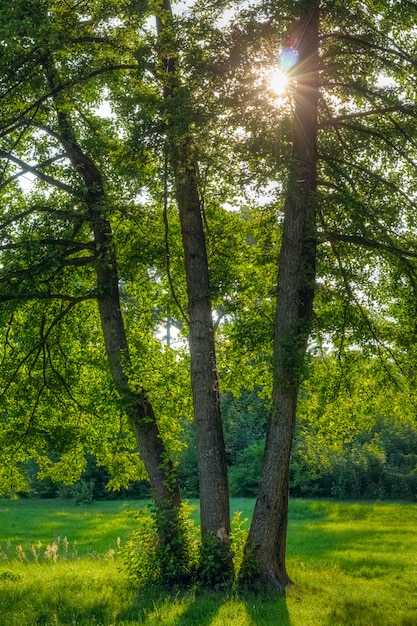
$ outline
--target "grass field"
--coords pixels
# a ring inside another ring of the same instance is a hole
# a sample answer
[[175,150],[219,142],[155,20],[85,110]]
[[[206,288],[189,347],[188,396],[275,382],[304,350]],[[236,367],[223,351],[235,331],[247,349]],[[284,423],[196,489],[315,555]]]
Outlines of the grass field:
[[[346,625],[389,626],[417,626],[417,506],[412,504],[356,503],[298,500],[291,500],[288,546],[288,569],[295,583],[283,600],[272,595],[264,596],[186,592],[173,595],[159,592],[140,592],[129,584],[121,568],[119,550],[135,527],[134,510],[142,506],[140,502],[105,502],[79,507],[64,501],[0,500],[0,626],[100,626],[287,626]],[[242,511],[242,517],[250,517],[253,504],[252,500],[232,500],[232,511]]]

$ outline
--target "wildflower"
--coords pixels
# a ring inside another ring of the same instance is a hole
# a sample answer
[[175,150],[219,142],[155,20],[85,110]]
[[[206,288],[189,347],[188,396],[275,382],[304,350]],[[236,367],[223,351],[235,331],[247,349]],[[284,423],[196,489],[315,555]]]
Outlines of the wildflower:
[[22,545],[19,544],[16,548],[17,555],[18,559],[22,561],[26,560],[26,555],[22,546]]
[[38,563],[39,556],[35,546],[34,545],[32,541],[31,543],[31,550],[33,557],[36,563],[37,561]]
[[52,545],[47,545],[46,549],[45,550],[45,557],[47,560],[51,560],[55,563],[57,562],[58,558],[58,548],[59,548],[58,544],[54,541]]

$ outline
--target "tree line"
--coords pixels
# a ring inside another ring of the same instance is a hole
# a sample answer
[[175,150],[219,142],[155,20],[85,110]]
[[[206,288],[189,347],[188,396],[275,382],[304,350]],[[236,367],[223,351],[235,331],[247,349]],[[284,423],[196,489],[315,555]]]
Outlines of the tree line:
[[[387,413],[378,403],[378,395],[373,389],[367,414],[363,414],[358,400],[349,401],[350,407],[346,406],[346,418],[352,421],[349,428],[341,424],[338,433],[328,436],[330,414],[313,416],[311,410],[315,397],[301,399],[303,417],[298,419],[290,466],[290,497],[320,498],[415,501],[417,490],[417,430],[414,417],[404,409],[407,399],[397,402],[400,412],[392,405]],[[236,398],[230,391],[221,395],[221,409],[223,421],[230,496],[255,498],[258,490],[264,443],[265,428],[270,402],[259,388],[250,392],[246,391]],[[96,500],[137,499],[149,500],[151,495],[148,480],[134,481],[116,491],[107,488],[113,477],[105,466],[98,466],[94,455],[87,455],[87,464],[79,480],[70,485],[38,477],[38,468],[32,458],[24,471],[28,481],[28,490],[19,494],[23,497],[60,498],[70,499],[76,504],[89,504]],[[199,487],[195,435],[192,423],[184,417],[181,439],[184,447],[178,451],[176,459],[181,491],[185,498],[199,498]],[[358,387],[369,383],[361,372],[353,383]],[[347,404],[348,398],[339,392],[338,402]]]

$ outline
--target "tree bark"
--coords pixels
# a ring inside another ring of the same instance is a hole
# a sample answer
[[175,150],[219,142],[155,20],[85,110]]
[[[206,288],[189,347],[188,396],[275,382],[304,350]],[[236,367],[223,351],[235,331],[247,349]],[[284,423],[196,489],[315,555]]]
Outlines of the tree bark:
[[[173,176],[181,227],[188,301],[189,342],[191,365],[191,375],[200,490],[200,515],[202,536],[215,535],[225,550],[225,573],[231,570],[229,493],[224,439],[220,408],[210,282],[206,243],[199,192],[195,150],[193,146],[187,116],[188,103],[177,74],[176,57],[165,57],[163,51],[161,61],[165,74],[164,97],[169,106],[169,115],[166,121],[169,160]],[[164,10],[157,18],[158,33],[162,35],[167,25],[172,24],[170,1],[164,0],[159,7]]]
[[272,408],[268,423],[261,479],[251,526],[245,551],[243,576],[252,574],[254,583],[271,586],[281,592],[292,582],[286,570],[286,543],[288,512],[290,458],[295,427],[297,398],[312,318],[314,291],[316,247],[316,215],[315,204],[317,157],[317,114],[319,91],[318,67],[319,25],[319,0],[302,0],[302,18],[299,25],[301,35],[298,47],[299,59],[295,69],[297,82],[295,97],[292,158],[284,208],[284,221],[277,282],[277,299],[275,315]]
[[[56,102],[55,108],[58,122],[60,141],[70,160],[85,186],[84,202],[87,208],[87,220],[93,232],[97,258],[95,262],[97,285],[97,300],[109,370],[136,439],[139,453],[149,477],[153,497],[158,512],[163,514],[157,517],[159,539],[162,545],[170,544],[172,550],[177,550],[177,557],[181,559],[185,558],[180,522],[179,509],[181,502],[179,484],[175,470],[162,441],[153,409],[145,390],[133,390],[129,380],[131,373],[131,364],[128,345],[121,308],[116,253],[110,220],[104,215],[106,204],[106,197],[101,174],[94,162],[82,149],[76,140],[70,117]],[[50,82],[55,85],[54,69],[51,64],[48,69]]]
[[196,178],[195,167],[187,161],[187,156],[176,153],[172,158],[176,189],[176,193],[181,225],[188,299],[189,337],[192,388],[200,489],[200,508],[202,535],[213,533],[224,543],[229,544],[230,531],[229,497],[225,448],[221,418],[217,372],[208,262],[201,210]]

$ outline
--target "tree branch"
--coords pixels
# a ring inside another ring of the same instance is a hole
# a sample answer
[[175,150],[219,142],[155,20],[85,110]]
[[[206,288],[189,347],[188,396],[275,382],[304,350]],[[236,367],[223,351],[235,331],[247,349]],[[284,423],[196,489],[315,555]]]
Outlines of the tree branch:
[[138,64],[116,64],[103,67],[83,76],[65,82],[55,87],[41,97],[25,109],[11,121],[10,120],[9,125],[5,124],[3,130],[0,134],[0,138],[6,136],[21,126],[21,122],[25,117],[33,112],[35,116],[41,104],[65,90],[92,79],[104,73],[122,70],[138,70]]
[[70,211],[65,211],[56,209],[51,207],[35,205],[31,207],[31,208],[21,212],[8,219],[4,222],[0,224],[0,230],[6,228],[14,223],[19,221],[32,214],[38,212],[50,213],[57,217],[73,220],[75,215],[77,218],[81,219],[81,216]]
[[[65,157],[65,154],[61,154],[46,160],[35,166],[30,166],[38,169],[48,166],[57,161]],[[1,183],[0,184],[0,188],[3,188],[29,171],[27,169],[23,169],[19,172],[18,172]],[[6,153],[9,154],[11,153]]]
[[0,245],[0,250],[7,250],[23,248],[27,248],[31,246],[38,245],[67,246],[72,246],[71,250],[64,253],[64,254],[69,255],[82,250],[95,250],[94,242],[79,242],[72,240],[44,238],[46,239],[43,239],[27,241],[22,241]]
[[351,43],[355,43],[365,48],[369,48],[384,53],[384,55],[391,54],[408,62],[414,67],[417,67],[417,60],[401,49],[388,47],[377,44],[359,37],[339,32],[335,32],[331,33],[325,33],[320,36],[320,40],[323,41],[331,39],[336,39],[346,41]]
[[65,183],[54,178],[53,177],[38,170],[38,168],[41,165],[32,166],[28,164],[22,160],[8,152],[0,150],[0,157],[5,158],[12,162],[16,164],[24,170],[33,174],[38,178],[49,184],[70,194],[74,195],[78,192],[74,189]]
[[407,250],[391,244],[387,244],[358,235],[348,235],[334,231],[326,231],[324,234],[323,240],[329,241],[330,243],[335,241],[344,242],[363,247],[389,253],[403,259],[410,258],[417,259],[417,251]]
[[377,115],[383,115],[389,113],[400,112],[408,114],[412,116],[416,116],[416,107],[409,105],[394,105],[387,107],[379,107],[365,111],[354,112],[329,119],[319,123],[317,128],[322,129],[331,126],[335,126],[346,120],[361,118]]
[[416,202],[394,183],[387,180],[382,176],[370,169],[361,164],[340,159],[334,158],[325,157],[324,155],[321,155],[321,159],[331,165],[334,163],[341,163],[346,166],[352,169],[355,169],[370,177],[375,179],[378,182],[389,188],[393,191],[398,194],[406,200],[413,208],[417,209],[417,202]]
[[[370,319],[358,299],[354,293],[340,255],[334,240],[329,239],[332,251],[337,263],[349,301],[356,306],[361,316],[370,332],[372,338],[376,344],[379,359],[387,373],[392,379],[392,377],[386,365],[382,352],[382,348],[386,351],[401,370],[401,367],[396,357],[391,348],[384,343],[379,337]],[[318,211],[319,220],[322,227],[325,232],[328,230],[322,213]]]

